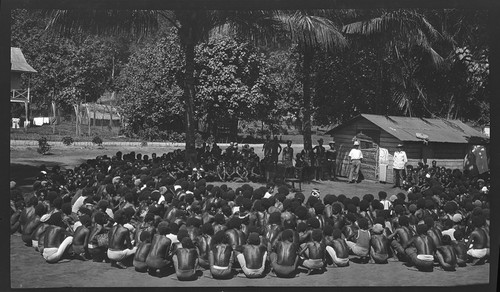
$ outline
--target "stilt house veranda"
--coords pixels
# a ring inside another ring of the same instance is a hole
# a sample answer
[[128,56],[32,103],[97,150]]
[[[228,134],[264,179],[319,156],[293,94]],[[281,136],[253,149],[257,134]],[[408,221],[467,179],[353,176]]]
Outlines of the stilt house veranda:
[[[466,154],[473,145],[487,145],[490,137],[458,120],[436,119],[365,114],[360,115],[342,124],[335,127],[326,133],[332,136],[338,148],[337,169],[337,174],[341,176],[347,176],[349,171],[348,154],[355,138],[360,141],[364,159],[361,168],[361,172],[364,178],[368,179],[392,182],[392,157],[398,144],[403,144],[408,160],[408,164],[415,166],[426,156],[429,166],[432,160],[436,160],[438,166],[462,170]],[[380,147],[387,149],[390,155],[388,160],[382,165],[379,160]],[[427,146],[423,141],[427,140]]]

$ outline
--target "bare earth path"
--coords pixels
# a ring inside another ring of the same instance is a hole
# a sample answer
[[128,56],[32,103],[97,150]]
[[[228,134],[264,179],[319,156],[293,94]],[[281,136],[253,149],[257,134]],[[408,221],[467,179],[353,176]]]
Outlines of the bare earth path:
[[[353,263],[347,268],[329,268],[324,274],[307,276],[304,272],[294,279],[280,279],[269,275],[261,279],[247,279],[241,274],[230,280],[213,280],[207,270],[194,282],[179,282],[174,275],[158,278],[136,272],[133,267],[123,270],[111,268],[109,264],[74,260],[65,263],[51,264],[46,263],[40,254],[30,247],[26,247],[19,236],[13,234],[10,238],[10,276],[12,288],[86,287],[207,287],[270,286],[275,287],[286,286],[290,287],[311,286],[415,286],[455,286],[489,284],[490,263],[480,266],[459,268],[454,272],[446,272],[438,268],[431,273],[423,273],[407,267],[400,262],[390,262],[386,265],[360,264]],[[10,176],[24,186],[23,190],[28,192],[41,163],[51,167],[57,163],[63,168],[74,167],[88,159],[105,154],[112,157],[119,149],[124,153],[133,152],[151,155],[154,151],[160,155],[164,152],[171,151],[175,148],[110,147],[106,149],[67,147],[56,148],[51,151],[54,155],[39,155],[34,147],[11,147],[11,159]],[[349,197],[356,195],[360,197],[367,193],[377,194],[381,190],[385,190],[389,195],[397,193],[400,189],[392,189],[390,184],[383,184],[375,182],[365,181],[358,184],[348,184],[344,182],[314,182],[302,185],[302,192],[308,196],[314,186],[319,188],[323,197],[326,193],[343,194]],[[230,187],[235,188],[242,184],[234,183],[226,183]],[[261,184],[250,183],[256,188]],[[256,153],[261,154],[261,149],[256,149]]]

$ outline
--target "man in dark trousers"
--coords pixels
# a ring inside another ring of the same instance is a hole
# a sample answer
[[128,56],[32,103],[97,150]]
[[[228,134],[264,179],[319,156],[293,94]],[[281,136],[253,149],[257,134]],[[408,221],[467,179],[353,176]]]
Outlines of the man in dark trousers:
[[327,170],[329,174],[330,180],[334,181],[337,180],[336,175],[336,167],[337,151],[335,148],[335,141],[330,141],[329,143],[330,149],[326,149],[326,160]]

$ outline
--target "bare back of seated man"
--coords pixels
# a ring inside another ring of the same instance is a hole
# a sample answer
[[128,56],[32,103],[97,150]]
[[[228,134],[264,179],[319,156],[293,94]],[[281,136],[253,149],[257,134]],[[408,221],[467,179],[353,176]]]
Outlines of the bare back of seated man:
[[411,231],[408,226],[409,226],[409,219],[405,216],[401,216],[398,221],[399,221],[400,227],[396,229],[394,233],[388,236],[388,238],[391,242],[391,246],[395,252],[395,253],[399,260],[408,261],[403,247],[411,238],[413,236]]
[[442,245],[438,247],[437,246],[436,254],[436,258],[437,258],[440,265],[445,271],[455,271],[455,268],[457,264],[457,259],[456,254],[452,245],[451,244],[451,237],[448,235],[444,235],[442,239]]
[[166,221],[162,221],[158,226],[158,234],[155,234],[151,242],[151,246],[150,251],[146,259],[146,263],[148,267],[148,270],[151,275],[156,275],[159,269],[160,273],[162,273],[168,268],[171,263],[170,255],[172,244],[171,240],[165,236],[170,231],[168,225],[169,225]]
[[281,238],[276,240],[272,248],[270,256],[270,260],[275,274],[279,277],[294,277],[296,273],[296,269],[298,262],[298,249],[299,247],[297,243],[293,242],[293,233],[291,229],[287,229],[282,233]]
[[404,247],[407,255],[411,261],[419,270],[424,271],[432,271],[434,262],[434,255],[436,248],[432,239],[427,233],[428,227],[424,224],[418,224],[417,227],[417,235],[411,238]]
[[212,239],[211,243],[211,247],[209,251],[209,258],[210,270],[213,278],[218,279],[228,279],[232,277],[232,271],[233,257],[234,253],[232,247],[228,243],[228,239],[224,231],[220,231],[215,233]]
[[32,246],[35,250],[40,252],[41,253],[43,252],[43,248],[44,244],[43,239],[43,235],[45,234],[45,230],[51,225],[44,223],[40,223],[33,232],[31,236],[32,240]]
[[197,279],[196,271],[198,267],[198,253],[194,245],[189,237],[182,238],[182,248],[177,249],[175,253],[172,258],[177,277],[181,281],[188,281]]
[[141,233],[140,242],[138,246],[137,245],[137,250],[134,256],[133,263],[135,270],[138,272],[144,273],[144,272],[148,271],[148,266],[146,262],[148,256],[151,248],[151,235],[148,231],[144,231]]
[[374,234],[371,236],[370,243],[370,253],[371,259],[377,264],[384,264],[388,263],[389,242],[387,238],[383,233],[383,226],[380,224],[375,224],[372,230]]
[[74,233],[73,238],[72,250],[76,257],[82,260],[86,260],[86,255],[90,234],[90,229],[88,228],[90,224],[90,217],[86,215],[85,219],[80,219],[80,221],[84,221],[81,226],[77,227],[77,228]]
[[239,263],[243,271],[247,278],[258,278],[263,276],[265,266],[265,262],[267,255],[267,249],[262,243],[258,234],[254,232],[250,233],[246,244],[242,246],[237,247],[236,252],[236,256]]
[[62,258],[64,253],[68,247],[72,243],[73,237],[65,229],[59,226],[51,225],[46,229],[44,239],[44,245],[43,256],[46,261],[50,263],[56,263]]
[[125,214],[122,209],[115,212],[114,217],[116,224],[111,229],[108,236],[109,240],[107,255],[111,262],[111,266],[123,269],[127,267],[121,262],[135,253],[137,247],[132,247],[130,236],[130,231],[122,225],[128,222]]
[[467,253],[473,265],[479,265],[484,264],[486,255],[488,254],[488,236],[483,228],[485,222],[485,218],[481,215],[477,216],[473,216],[472,223],[475,228],[472,232],[469,237],[468,243],[470,247]]
[[326,246],[323,240],[323,235],[321,229],[313,229],[311,236],[311,240],[301,245],[301,250],[298,254],[304,256],[304,260],[301,265],[305,267],[311,272],[314,270],[323,270],[325,267],[325,256]]
[[27,246],[32,246],[32,235],[35,230],[41,224],[40,217],[41,216],[34,216],[29,219],[22,230],[22,240],[25,242]]

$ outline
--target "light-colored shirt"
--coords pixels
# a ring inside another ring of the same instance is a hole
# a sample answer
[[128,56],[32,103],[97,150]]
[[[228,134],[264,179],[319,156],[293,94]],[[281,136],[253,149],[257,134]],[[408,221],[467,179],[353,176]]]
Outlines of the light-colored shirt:
[[363,157],[362,151],[358,149],[354,148],[352,149],[351,149],[348,156],[352,159],[350,160],[358,159],[362,159]]
[[393,164],[393,169],[403,169],[405,168],[405,164],[408,162],[407,157],[405,151],[397,151],[394,153]]

